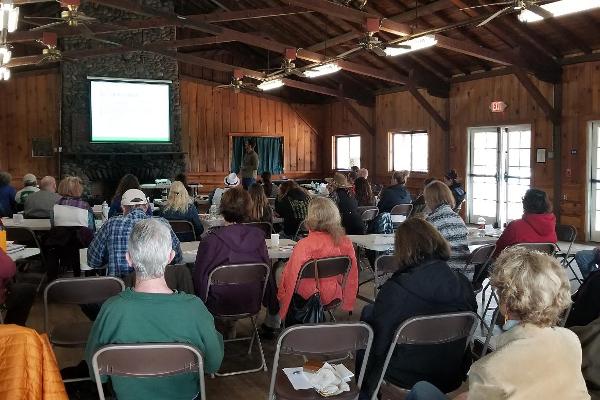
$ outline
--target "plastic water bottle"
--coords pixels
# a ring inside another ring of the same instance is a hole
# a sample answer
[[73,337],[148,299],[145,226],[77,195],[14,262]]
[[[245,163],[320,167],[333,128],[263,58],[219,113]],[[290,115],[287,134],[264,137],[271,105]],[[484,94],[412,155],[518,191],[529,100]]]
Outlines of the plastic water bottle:
[[7,248],[7,233],[1,220],[0,218],[0,249],[4,251],[6,254]]
[[106,201],[105,200],[102,204],[102,217],[103,221],[106,221],[108,218],[109,211],[109,207]]
[[485,218],[481,217],[479,217],[477,222],[478,226],[478,233],[480,237],[484,237],[485,235],[485,228],[486,222]]

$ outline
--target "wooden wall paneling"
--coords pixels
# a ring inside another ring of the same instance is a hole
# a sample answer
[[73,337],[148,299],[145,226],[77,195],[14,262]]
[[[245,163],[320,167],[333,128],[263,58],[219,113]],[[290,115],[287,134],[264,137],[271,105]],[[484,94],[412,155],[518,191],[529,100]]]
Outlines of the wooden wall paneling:
[[[222,132],[231,132],[231,103],[233,95],[231,90],[226,90],[222,92]],[[230,167],[229,162],[229,138],[223,135],[220,135],[220,149],[219,154],[222,156],[218,158],[220,162],[219,167],[221,171],[229,171]]]
[[[222,109],[222,103],[223,91],[213,88],[212,93],[214,98],[212,103],[213,107],[214,122],[213,129],[211,152],[211,161],[212,171],[223,171],[222,162],[223,158],[220,151],[222,147],[223,132]],[[220,160],[216,160],[218,156]]]

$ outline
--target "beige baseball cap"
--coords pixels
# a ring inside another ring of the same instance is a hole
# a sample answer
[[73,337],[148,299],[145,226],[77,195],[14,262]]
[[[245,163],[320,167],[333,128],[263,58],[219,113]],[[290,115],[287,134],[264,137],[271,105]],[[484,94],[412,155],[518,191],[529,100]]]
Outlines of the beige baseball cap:
[[121,204],[127,206],[140,205],[147,204],[147,200],[146,196],[142,190],[136,189],[129,189],[122,195]]

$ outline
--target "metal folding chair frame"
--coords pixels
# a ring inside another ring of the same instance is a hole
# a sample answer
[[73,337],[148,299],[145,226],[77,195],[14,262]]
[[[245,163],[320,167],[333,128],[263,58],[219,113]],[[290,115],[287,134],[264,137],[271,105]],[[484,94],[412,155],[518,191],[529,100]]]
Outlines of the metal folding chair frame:
[[[201,353],[195,346],[184,343],[141,343],[137,344],[113,344],[101,347],[94,352],[92,359],[92,367],[97,388],[100,400],[105,400],[105,397],[100,376],[145,377],[151,377],[168,376],[192,372],[198,372],[199,384],[199,392],[202,400],[206,400],[204,377],[204,368],[203,357]],[[116,351],[130,351],[139,352],[161,350],[169,350],[169,352],[178,351],[187,353],[192,355],[196,362],[185,360],[180,371],[168,371],[152,373],[141,373],[129,374],[125,371],[115,370],[115,365],[105,366],[107,370],[100,370],[99,361],[103,354]]]
[[[190,221],[184,220],[168,220],[169,224],[176,235],[179,234],[191,234],[193,239],[192,241],[196,241],[196,236],[194,228],[194,226]],[[188,230],[184,230],[174,229],[177,227],[183,227],[184,225],[187,229]]]
[[373,281],[373,299],[359,294],[356,297],[366,302],[373,304],[377,296],[379,289],[382,285],[377,285],[377,279],[387,273],[392,273],[396,271],[392,271],[386,270],[380,267],[385,261],[383,260],[392,260],[396,257],[392,254],[383,254],[376,258],[373,268],[373,277],[359,283],[359,291],[361,286]]
[[[412,317],[402,323],[398,328],[386,356],[378,383],[371,399],[372,400],[377,400],[379,390],[385,378],[385,374],[394,351],[397,345],[439,344],[446,343],[465,338],[467,338],[466,342],[465,353],[472,342],[478,320],[478,314],[471,312],[458,312],[456,313],[451,313],[423,316]],[[472,320],[468,335],[460,332],[453,337],[448,337],[438,340],[418,340],[408,337],[401,337],[405,330],[414,324],[424,321],[450,319],[452,318],[471,318]]]
[[[257,372],[262,370],[267,371],[267,367],[263,349],[258,330],[256,319],[257,314],[246,314],[225,315],[214,315],[215,318],[225,320],[232,320],[236,321],[241,319],[250,318],[253,326],[253,332],[252,336],[232,339],[225,339],[223,343],[249,340],[250,342],[248,353],[250,356],[255,339],[258,345],[261,358],[261,365],[256,368],[244,370],[221,373],[218,372],[213,375],[220,376],[229,376],[247,373]],[[265,270],[263,286],[260,301],[264,298],[265,293],[271,271],[268,265],[261,263],[246,263],[244,264],[232,264],[219,266],[212,270],[208,278],[208,285],[204,302],[206,303],[208,300],[210,289],[213,284],[213,276],[221,270],[226,269],[241,268],[251,266],[262,266]]]
[[[276,347],[272,369],[269,392],[267,400],[275,400],[275,387],[277,374],[279,366],[279,360],[282,353],[282,348],[284,348],[283,354],[292,354],[306,356],[307,352],[300,352],[288,351],[285,347],[285,339],[290,333],[300,330],[307,331],[307,335],[311,335],[318,338],[320,329],[331,329],[340,330],[340,335],[342,335],[344,329],[350,327],[354,328],[359,327],[363,328],[367,331],[368,339],[365,348],[364,362],[362,364],[356,383],[359,390],[362,385],[366,368],[372,345],[374,334],[372,329],[367,323],[361,322],[347,323],[331,323],[295,325],[284,330],[279,336]],[[346,352],[361,350],[360,348],[347,348]],[[334,352],[339,354],[339,351]]]

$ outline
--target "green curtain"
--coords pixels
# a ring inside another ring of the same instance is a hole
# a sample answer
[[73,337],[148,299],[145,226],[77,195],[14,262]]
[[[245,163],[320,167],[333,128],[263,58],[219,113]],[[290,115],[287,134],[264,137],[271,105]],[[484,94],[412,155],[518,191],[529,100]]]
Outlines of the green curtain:
[[233,150],[231,166],[231,171],[239,173],[244,154],[244,142],[250,139],[254,139],[256,146],[255,150],[259,157],[258,175],[266,171],[274,174],[279,174],[283,173],[283,137],[241,137],[237,136],[233,138]]

